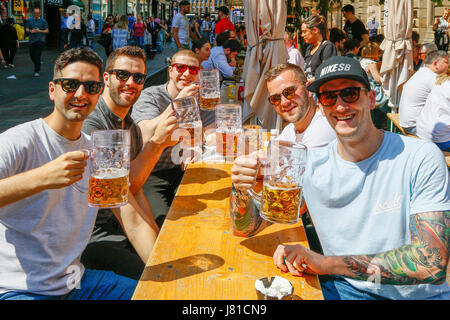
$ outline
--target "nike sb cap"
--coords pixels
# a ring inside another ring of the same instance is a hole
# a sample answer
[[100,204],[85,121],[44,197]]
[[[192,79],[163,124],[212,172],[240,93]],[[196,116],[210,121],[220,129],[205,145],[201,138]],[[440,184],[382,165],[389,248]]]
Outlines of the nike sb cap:
[[359,61],[355,59],[350,57],[340,56],[335,56],[328,59],[320,65],[317,69],[315,73],[315,80],[307,86],[307,90],[313,92],[318,93],[320,87],[325,83],[332,80],[339,79],[350,79],[358,81],[365,85],[368,90],[371,90],[370,83],[366,72],[362,68]]

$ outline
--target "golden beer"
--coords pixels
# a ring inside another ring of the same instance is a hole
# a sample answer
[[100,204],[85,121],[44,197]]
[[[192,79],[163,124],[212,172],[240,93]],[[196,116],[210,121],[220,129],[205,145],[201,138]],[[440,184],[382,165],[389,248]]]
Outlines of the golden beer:
[[98,178],[91,175],[89,182],[89,196],[88,201],[91,206],[101,208],[111,208],[121,206],[128,202],[128,182],[129,178],[128,174],[120,177],[112,178],[110,174],[107,178]]
[[207,97],[200,97],[200,108],[206,110],[214,110],[216,106],[216,105],[220,103],[220,97],[215,97],[211,98]]
[[296,223],[299,218],[299,211],[301,203],[301,187],[297,186],[292,186],[280,185],[274,186],[267,183],[264,183],[262,195],[261,214],[264,218],[272,222],[290,224]]
[[181,130],[182,128],[183,132],[181,143],[181,146],[186,147],[192,147],[197,146],[202,144],[202,127],[200,123],[199,125],[193,124],[184,124],[179,126]]
[[238,153],[238,144],[240,132],[235,133],[232,133],[216,131],[216,153],[222,155],[222,156],[237,155]]

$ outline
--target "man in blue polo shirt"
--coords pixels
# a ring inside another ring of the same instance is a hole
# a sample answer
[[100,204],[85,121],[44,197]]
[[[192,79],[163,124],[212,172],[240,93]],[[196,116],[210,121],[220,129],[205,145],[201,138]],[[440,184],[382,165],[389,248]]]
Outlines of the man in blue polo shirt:
[[41,17],[41,9],[37,7],[33,9],[33,17],[27,20],[26,27],[26,31],[29,35],[29,49],[30,57],[34,64],[34,77],[39,77],[39,74],[41,62],[41,55],[45,45],[46,35],[49,31],[47,21]]

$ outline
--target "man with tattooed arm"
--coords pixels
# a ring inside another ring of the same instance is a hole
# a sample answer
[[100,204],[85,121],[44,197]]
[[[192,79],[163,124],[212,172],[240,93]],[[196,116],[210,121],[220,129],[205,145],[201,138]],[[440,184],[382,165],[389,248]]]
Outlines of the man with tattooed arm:
[[[442,152],[432,143],[376,129],[371,120],[370,112],[375,106],[375,93],[371,91],[367,75],[356,60],[346,57],[332,57],[317,69],[314,80],[306,89],[316,93],[321,110],[336,133],[337,139],[325,147],[309,150],[308,161],[303,182],[303,194],[323,249],[324,256],[299,245],[280,244],[273,255],[274,263],[283,271],[300,277],[304,273],[318,274],[325,299],[450,299],[450,288],[446,280],[448,259],[450,210],[449,191],[449,176]],[[257,159],[248,156],[236,158],[232,172],[232,181],[237,190],[244,191],[251,187],[257,168]]]

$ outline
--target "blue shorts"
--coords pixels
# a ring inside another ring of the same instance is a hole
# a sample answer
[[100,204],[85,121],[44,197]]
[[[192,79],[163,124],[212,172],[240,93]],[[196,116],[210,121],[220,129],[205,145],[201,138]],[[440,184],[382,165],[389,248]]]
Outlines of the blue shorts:
[[14,291],[0,294],[0,300],[130,300],[137,285],[137,281],[123,276],[118,275],[111,271],[95,270],[86,269],[80,282],[79,289],[75,289],[67,294],[58,296],[51,296],[35,294],[23,292],[16,292]]

